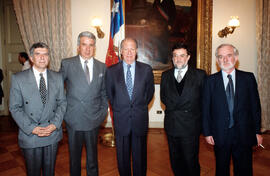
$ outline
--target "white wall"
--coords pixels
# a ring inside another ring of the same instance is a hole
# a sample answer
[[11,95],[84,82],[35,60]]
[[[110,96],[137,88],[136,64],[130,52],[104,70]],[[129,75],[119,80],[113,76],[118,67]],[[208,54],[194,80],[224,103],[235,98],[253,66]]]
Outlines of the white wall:
[[101,28],[105,34],[105,37],[102,39],[97,38],[96,45],[96,58],[101,61],[105,62],[106,53],[107,51],[109,38],[110,28],[110,0],[71,0],[72,26],[72,38],[73,54],[76,55],[77,53],[77,38],[80,32],[87,31],[93,32],[96,36],[97,36],[95,28],[91,26],[91,22],[94,17],[98,17],[102,20],[103,24]]
[[[217,71],[216,65],[216,61],[214,56],[215,50],[220,44],[225,43],[230,43],[234,45],[239,51],[239,69],[247,71],[252,72],[256,75],[257,74],[257,70],[256,39],[256,4],[255,0],[213,0],[213,29],[212,50],[213,48],[212,55],[212,73]],[[227,36],[227,38],[219,38],[217,33],[226,26],[231,16],[238,16],[240,21],[240,27],[235,29],[234,33]]]
[[[252,72],[257,73],[256,64],[257,59],[256,56],[256,28],[255,0],[213,0],[213,42],[212,46],[213,50],[212,65],[212,73],[216,72],[217,69],[214,54],[215,48],[222,43],[230,43],[234,45],[239,49],[240,55],[239,59],[240,61],[239,69],[240,69]],[[72,10],[72,35],[73,53],[76,54],[76,42],[78,34],[83,31],[88,30],[96,34],[95,29],[91,25],[91,21],[95,15],[102,19],[103,23],[102,29],[105,33],[105,37],[102,39],[97,39],[97,47],[96,56],[100,61],[105,62],[106,53],[107,51],[110,28],[110,0],[71,0]],[[149,114],[150,118],[150,127],[163,127],[164,111],[161,115],[156,112],[162,110],[159,95],[160,86],[155,84],[155,94]],[[236,29],[234,33],[226,38],[219,38],[217,35],[218,31],[224,28],[227,24],[231,16],[238,16],[240,21],[240,27]]]

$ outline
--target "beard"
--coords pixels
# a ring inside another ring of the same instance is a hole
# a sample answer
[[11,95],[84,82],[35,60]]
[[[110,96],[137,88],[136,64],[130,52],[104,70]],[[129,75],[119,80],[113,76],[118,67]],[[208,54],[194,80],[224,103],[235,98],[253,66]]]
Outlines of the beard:
[[175,63],[174,62],[174,67],[178,69],[184,69],[187,65],[187,63],[183,63],[185,64],[179,66]]
[[223,63],[219,63],[219,67],[224,71],[227,71],[232,69],[236,66],[235,65],[236,62],[232,63],[225,63],[230,65],[226,66],[225,67]]

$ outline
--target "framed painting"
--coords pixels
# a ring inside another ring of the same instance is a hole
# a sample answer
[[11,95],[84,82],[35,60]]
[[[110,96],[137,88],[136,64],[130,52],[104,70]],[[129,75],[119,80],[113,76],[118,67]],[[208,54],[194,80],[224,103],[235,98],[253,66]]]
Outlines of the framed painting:
[[151,65],[155,78],[155,84],[159,84],[161,79],[162,72],[172,67],[171,54],[171,48],[175,43],[182,42],[186,43],[188,45],[191,52],[191,58],[189,62],[189,66],[200,68],[206,70],[207,74],[211,72],[211,49],[212,43],[211,39],[212,33],[212,0],[125,0],[125,23],[126,37],[131,37],[136,39],[139,45],[137,57],[137,60]]

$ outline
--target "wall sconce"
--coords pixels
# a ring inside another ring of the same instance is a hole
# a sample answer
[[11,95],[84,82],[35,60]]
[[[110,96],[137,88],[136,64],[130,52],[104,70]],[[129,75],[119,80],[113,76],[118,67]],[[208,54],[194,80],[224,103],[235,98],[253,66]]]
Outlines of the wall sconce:
[[104,38],[104,34],[105,35],[103,31],[102,31],[100,27],[102,26],[102,22],[99,18],[95,17],[92,21],[92,26],[96,28],[97,32],[98,38]]
[[218,32],[218,35],[220,38],[227,37],[228,34],[232,34],[234,32],[235,28],[240,26],[240,22],[238,18],[238,16],[231,16],[231,20],[229,21],[228,26],[227,26],[223,29]]

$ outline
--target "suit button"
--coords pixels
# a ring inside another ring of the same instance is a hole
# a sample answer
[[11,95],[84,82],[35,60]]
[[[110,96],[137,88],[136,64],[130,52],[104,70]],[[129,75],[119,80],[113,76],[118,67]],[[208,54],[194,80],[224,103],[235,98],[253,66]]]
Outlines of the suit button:
[[48,120],[48,123],[50,123],[50,120]]
[[130,105],[130,108],[133,108],[133,105]]
[[33,113],[30,113],[31,116],[33,116]]
[[55,110],[52,111],[55,113]]
[[189,111],[187,110],[183,111],[186,113]]
[[39,126],[41,123],[38,123]]
[[25,104],[28,104],[28,101],[26,101]]

